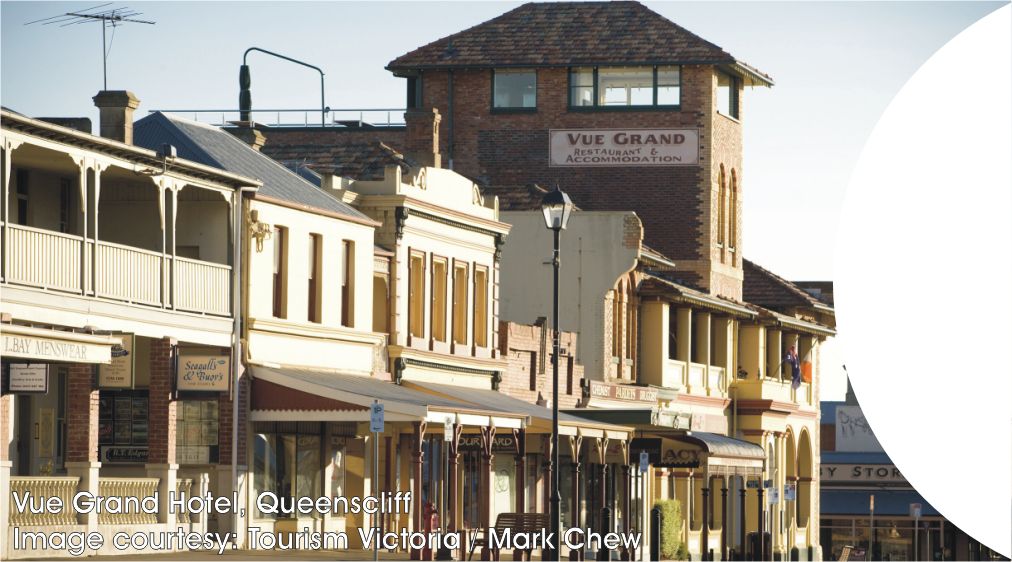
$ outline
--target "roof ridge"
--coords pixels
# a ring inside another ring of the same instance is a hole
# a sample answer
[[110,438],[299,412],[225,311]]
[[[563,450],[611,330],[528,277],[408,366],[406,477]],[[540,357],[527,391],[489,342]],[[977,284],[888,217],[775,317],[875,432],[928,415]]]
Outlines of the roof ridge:
[[789,291],[802,298],[810,304],[822,304],[805,291],[792,282],[761,266],[749,259],[743,257],[743,261],[766,275]]

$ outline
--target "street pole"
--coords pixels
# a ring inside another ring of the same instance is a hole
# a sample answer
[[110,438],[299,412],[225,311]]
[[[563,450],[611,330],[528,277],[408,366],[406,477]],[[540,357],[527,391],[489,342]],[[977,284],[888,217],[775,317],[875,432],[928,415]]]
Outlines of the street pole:
[[875,538],[874,515],[874,493],[870,497],[870,519],[869,523],[870,529],[870,534],[869,551],[867,554],[869,560],[874,559],[874,544]]
[[552,486],[550,523],[551,527],[550,532],[554,539],[552,546],[553,551],[550,559],[559,560],[561,553],[561,504],[559,450],[559,362],[560,346],[559,323],[559,280],[560,258],[560,240],[561,228],[553,228],[553,315],[554,319],[553,336],[553,354],[552,358],[553,376],[553,415],[551,444],[552,450]]

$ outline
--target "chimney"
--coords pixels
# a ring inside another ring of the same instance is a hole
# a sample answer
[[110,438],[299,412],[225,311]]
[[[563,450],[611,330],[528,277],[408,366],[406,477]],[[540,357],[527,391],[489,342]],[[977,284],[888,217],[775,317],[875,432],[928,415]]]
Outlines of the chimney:
[[255,150],[259,152],[266,142],[267,138],[260,130],[250,126],[239,126],[234,129],[229,129],[229,132]]
[[133,113],[140,103],[138,98],[131,92],[123,90],[115,91],[103,90],[93,97],[93,101],[100,111],[100,136],[133,145]]
[[417,161],[421,166],[441,167],[441,156],[439,150],[439,126],[441,117],[436,107],[428,110],[414,109],[405,112],[405,120],[407,132],[406,137],[406,153]]

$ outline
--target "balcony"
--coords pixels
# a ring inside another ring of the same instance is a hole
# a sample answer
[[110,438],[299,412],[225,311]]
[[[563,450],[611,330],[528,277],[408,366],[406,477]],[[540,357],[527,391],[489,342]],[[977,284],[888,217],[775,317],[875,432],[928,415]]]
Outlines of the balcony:
[[[25,143],[8,153],[12,171],[4,177],[3,209],[1,214],[2,254],[0,277],[5,288],[41,290],[54,295],[53,310],[64,310],[69,301],[59,299],[71,295],[90,300],[101,300],[110,318],[146,316],[152,324],[164,323],[166,318],[152,319],[152,315],[111,309],[124,305],[169,313],[182,312],[207,317],[203,325],[217,322],[232,315],[231,216],[235,202],[233,189],[202,180],[199,185],[124,161],[76,158],[54,145]],[[80,301],[73,303],[91,324],[95,305]],[[36,295],[22,292],[20,302],[28,307],[41,304]],[[21,315],[39,315],[36,309],[24,308]]]
[[96,243],[83,237],[27,226],[4,224],[4,283],[88,296],[134,304],[210,315],[229,316],[231,308],[231,266],[167,255],[156,252],[100,240]]
[[734,385],[737,390],[737,397],[742,399],[757,400],[768,400],[781,403],[789,403],[808,408],[815,406],[812,385],[803,381],[797,389],[792,388],[791,378],[765,377],[760,380],[754,378],[742,379],[737,380]]
[[700,396],[727,397],[728,382],[725,368],[697,363],[690,363],[674,359],[668,359],[664,362],[661,385],[666,388],[679,389],[691,395]]

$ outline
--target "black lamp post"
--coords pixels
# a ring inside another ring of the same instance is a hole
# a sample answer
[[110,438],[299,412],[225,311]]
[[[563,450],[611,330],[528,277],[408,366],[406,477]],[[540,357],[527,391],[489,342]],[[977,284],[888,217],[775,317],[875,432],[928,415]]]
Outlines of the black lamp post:
[[559,362],[560,348],[559,325],[559,279],[560,257],[560,231],[566,228],[573,206],[569,196],[556,186],[555,190],[545,195],[542,202],[542,208],[547,228],[553,231],[553,346],[552,364],[553,372],[553,386],[552,403],[553,415],[551,445],[551,464],[552,476],[550,510],[550,535],[554,538],[548,560],[558,560],[561,546],[561,507],[559,449]]

